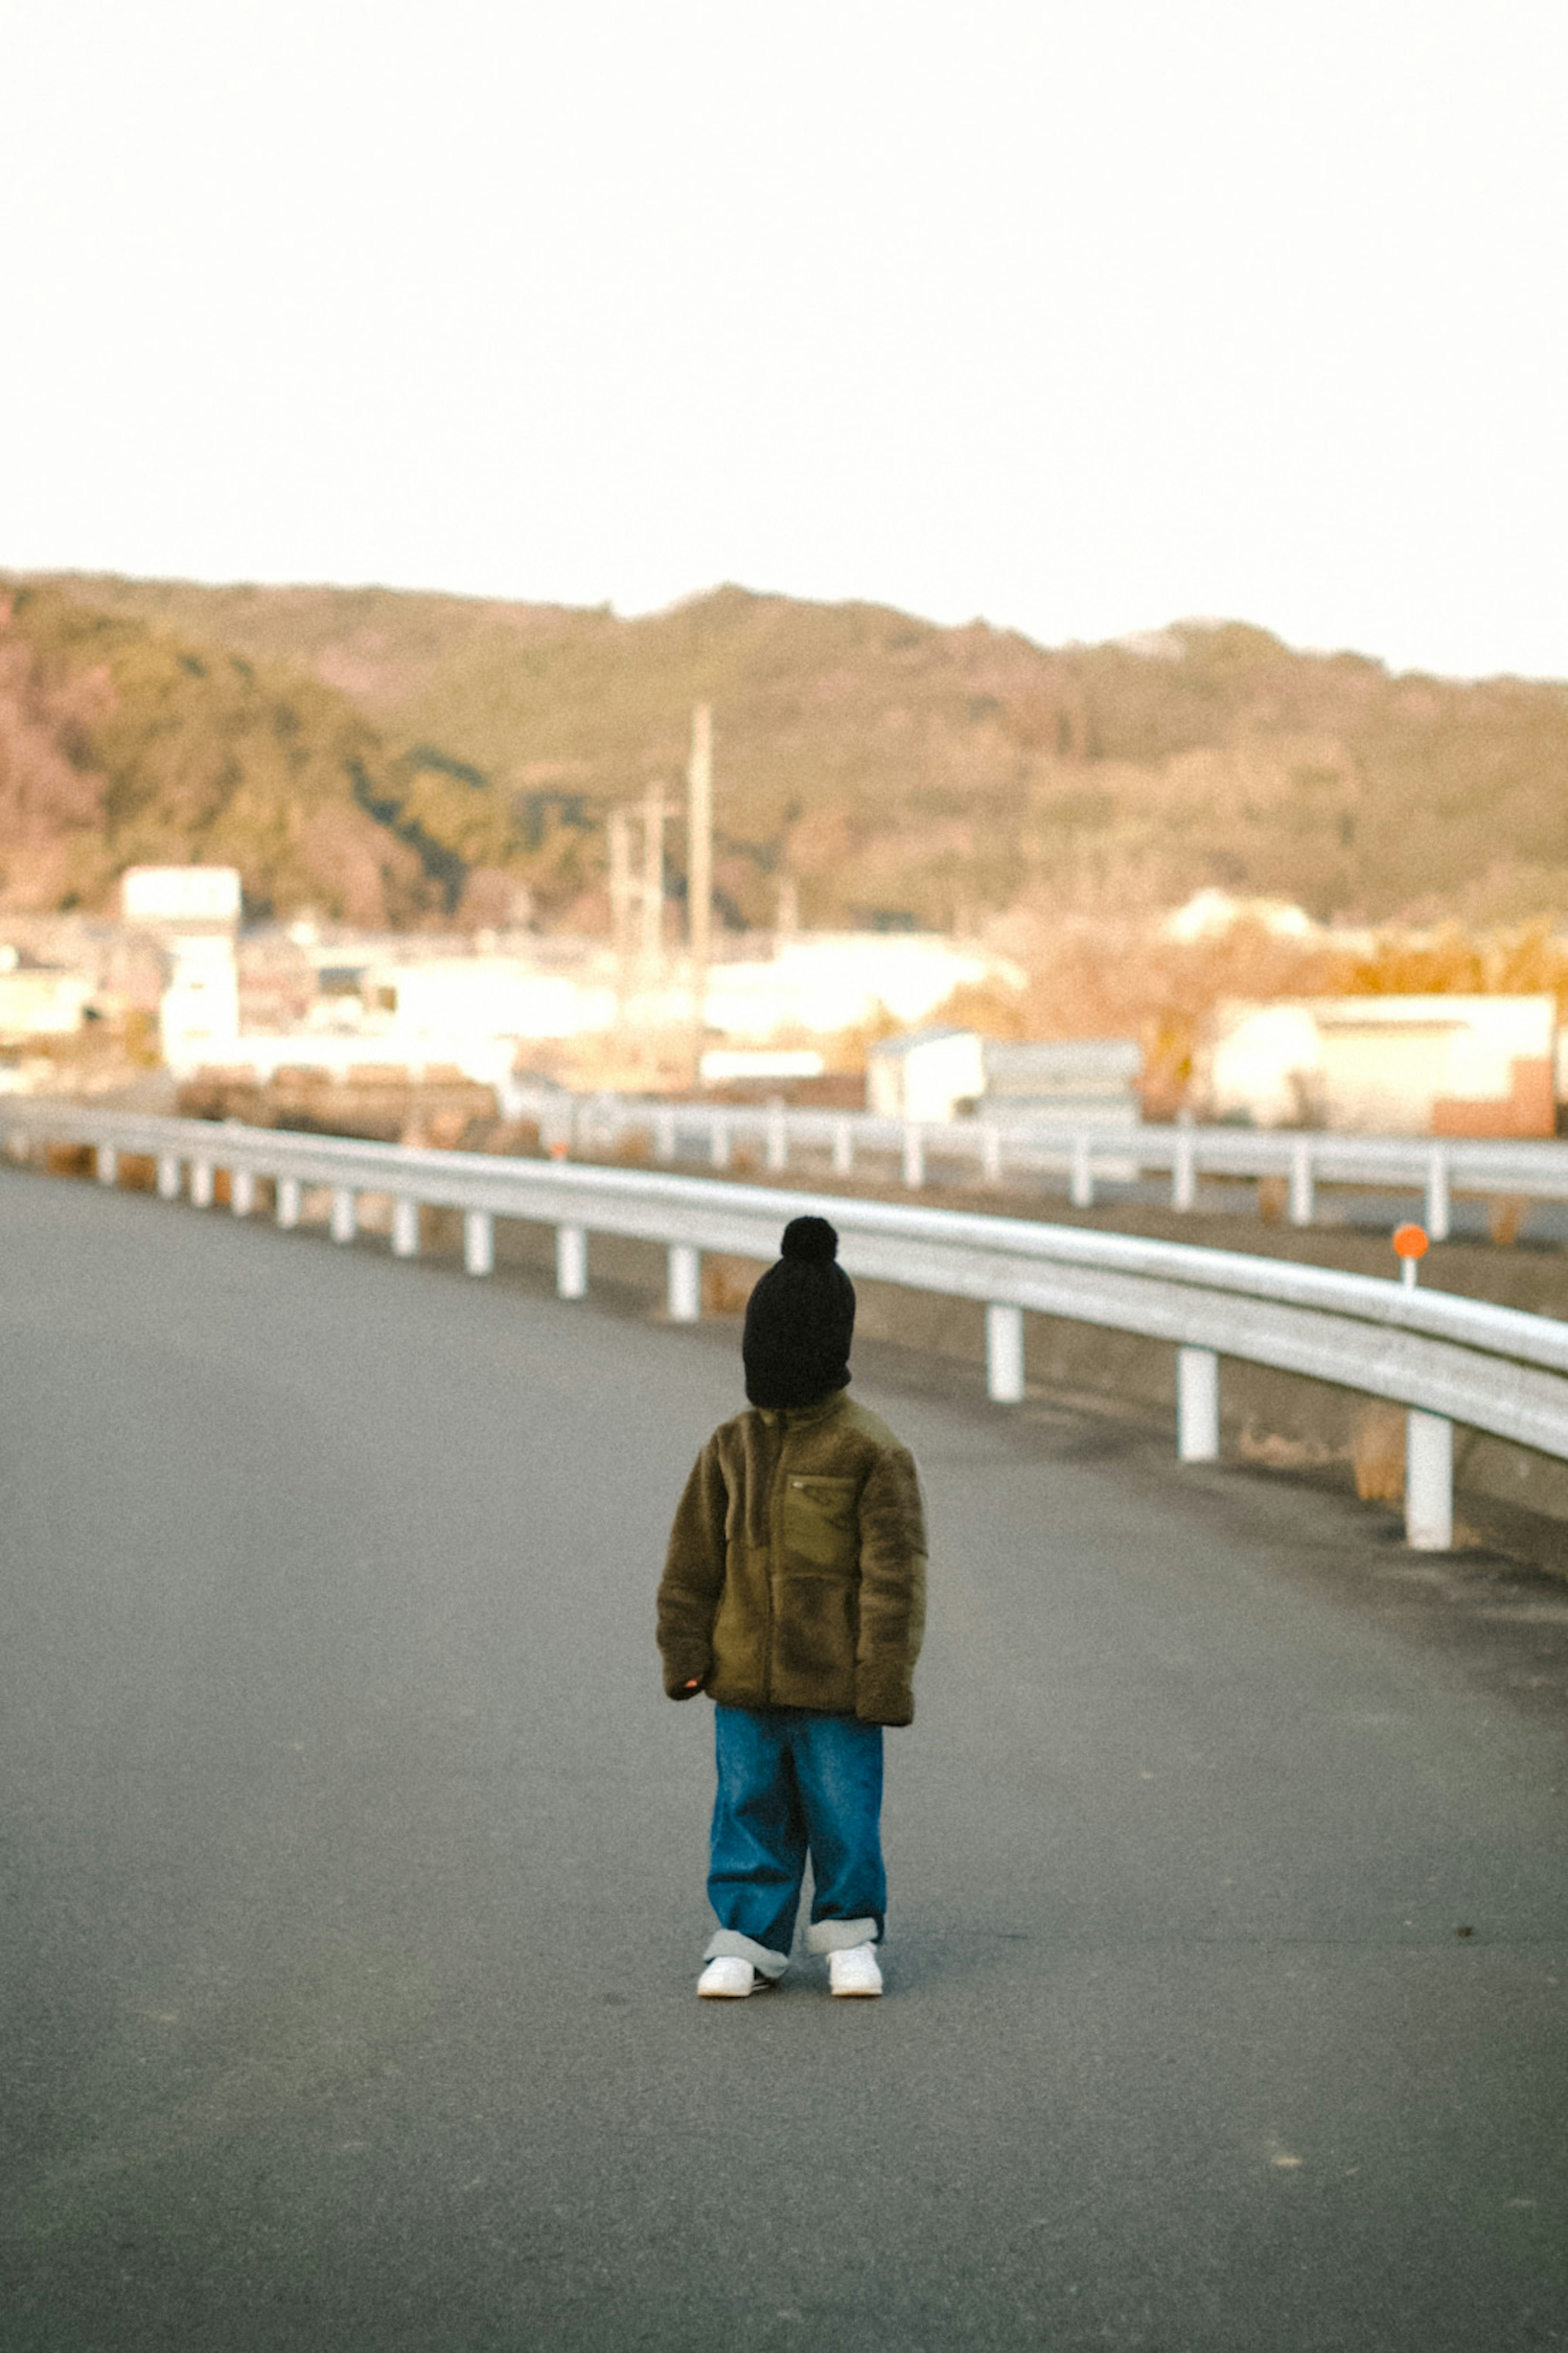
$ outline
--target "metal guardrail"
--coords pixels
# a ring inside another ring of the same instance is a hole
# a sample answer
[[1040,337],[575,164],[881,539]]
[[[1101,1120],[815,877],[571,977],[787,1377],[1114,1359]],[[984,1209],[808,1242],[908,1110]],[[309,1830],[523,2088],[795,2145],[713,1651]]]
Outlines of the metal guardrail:
[[508,1115],[538,1118],[545,1138],[573,1149],[612,1150],[633,1135],[644,1139],[655,1162],[697,1161],[722,1172],[745,1152],[769,1173],[784,1173],[807,1159],[828,1174],[850,1176],[870,1160],[897,1166],[908,1188],[920,1189],[937,1165],[984,1184],[1065,1175],[1074,1207],[1092,1207],[1098,1184],[1169,1174],[1174,1209],[1192,1211],[1202,1177],[1275,1178],[1286,1183],[1288,1222],[1310,1226],[1319,1185],[1365,1186],[1421,1194],[1425,1225],[1435,1241],[1449,1238],[1455,1196],[1467,1193],[1568,1202],[1568,1142],[1378,1137],[1324,1131],[1265,1131],[1220,1126],[1163,1126],[978,1117],[928,1122],[789,1107],[705,1104],[605,1094],[576,1096],[509,1080],[496,1090]]
[[[1219,1357],[1241,1357],[1402,1404],[1408,1411],[1406,1533],[1413,1546],[1445,1550],[1452,1542],[1452,1432],[1455,1422],[1568,1460],[1568,1324],[1509,1308],[1346,1272],[1187,1245],[986,1215],[823,1196],[816,1200],[840,1229],[842,1261],[851,1274],[975,1301],[986,1307],[988,1393],[1003,1403],[1024,1397],[1023,1314],[1033,1312],[1170,1340],[1177,1349],[1178,1453],[1187,1463],[1215,1459],[1219,1450]],[[217,1169],[227,1170],[234,1215],[255,1211],[258,1179],[273,1183],[275,1221],[287,1229],[303,1222],[310,1188],[321,1193],[334,1240],[353,1240],[366,1195],[390,1198],[393,1253],[418,1255],[422,1205],[454,1209],[464,1215],[464,1266],[476,1276],[492,1271],[496,1216],[555,1227],[558,1293],[574,1299],[587,1291],[590,1233],[640,1237],[667,1249],[669,1315],[678,1323],[699,1318],[703,1251],[772,1260],[782,1223],[809,1205],[803,1194],[668,1173],[397,1146],[33,1100],[0,1109],[0,1134],[13,1159],[53,1143],[90,1146],[101,1183],[116,1183],[122,1155],[153,1156],[161,1197],[211,1207]]]

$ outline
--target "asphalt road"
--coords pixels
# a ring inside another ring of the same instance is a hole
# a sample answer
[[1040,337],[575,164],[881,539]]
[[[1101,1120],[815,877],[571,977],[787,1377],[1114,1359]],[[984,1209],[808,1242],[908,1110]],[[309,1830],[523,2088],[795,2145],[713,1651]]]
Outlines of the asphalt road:
[[889,1736],[889,1996],[834,2004],[810,1960],[762,2000],[698,2004],[711,1716],[662,1700],[651,1639],[652,1596],[671,1507],[701,1438],[739,1398],[734,1328],[681,1332],[607,1303],[560,1304],[521,1274],[493,1281],[11,1171],[0,1176],[0,1774],[5,2353],[511,2353],[511,2348],[1148,2348],[1148,2353],[1505,2353],[1568,2344],[1568,1725],[1419,1625],[1359,1607],[1350,1587],[1377,1558],[1355,1506],[1254,1475],[1181,1474],[1064,1416],[1010,1414],[870,1361],[860,1386],[920,1455],[935,1524],[932,1622],[914,1728]]

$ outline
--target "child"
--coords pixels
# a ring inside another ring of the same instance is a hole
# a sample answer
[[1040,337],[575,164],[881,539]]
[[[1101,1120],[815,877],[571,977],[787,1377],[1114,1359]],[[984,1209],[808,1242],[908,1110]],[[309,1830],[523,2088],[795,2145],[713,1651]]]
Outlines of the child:
[[845,1397],[856,1298],[837,1257],[838,1235],[827,1219],[806,1215],[785,1228],[781,1259],[758,1280],[747,1311],[742,1346],[749,1410],[721,1425],[698,1456],[675,1516],[658,1600],[658,1636],[668,1696],[684,1701],[705,1689],[715,1703],[717,1773],[708,1893],[720,1926],[706,1947],[697,1992],[705,1998],[740,1998],[772,1986],[787,1968],[808,1852],[814,1877],[808,1949],[827,1955],[834,1996],[879,1996],[883,1985],[874,1948],[885,1934],[885,1884],[879,1834],[883,1727],[913,1721],[911,1680],[924,1630],[926,1542],[920,1486],[911,1455],[880,1419]]

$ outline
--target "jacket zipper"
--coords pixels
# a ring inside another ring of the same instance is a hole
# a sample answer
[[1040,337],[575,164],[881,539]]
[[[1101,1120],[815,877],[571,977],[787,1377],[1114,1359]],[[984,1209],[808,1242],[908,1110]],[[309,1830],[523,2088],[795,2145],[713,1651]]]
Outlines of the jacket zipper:
[[773,1480],[769,1504],[766,1622],[763,1663],[763,1705],[771,1704],[771,1677],[774,1616],[774,1576],[782,1547],[782,1506],[787,1486],[785,1468],[789,1432],[787,1426],[779,1424],[779,1451]]

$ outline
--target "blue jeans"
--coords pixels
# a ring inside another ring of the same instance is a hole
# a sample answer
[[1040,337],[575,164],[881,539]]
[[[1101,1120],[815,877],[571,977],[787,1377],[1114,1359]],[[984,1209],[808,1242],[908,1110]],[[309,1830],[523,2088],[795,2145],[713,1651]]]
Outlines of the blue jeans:
[[879,1826],[883,1776],[883,1727],[848,1716],[791,1707],[748,1709],[715,1705],[717,1788],[714,1811],[708,1894],[720,1926],[704,1957],[727,1953],[747,1956],[768,1976],[780,1975],[788,1962],[809,1852],[814,1877],[809,1948],[825,1953],[883,1936],[886,1898]]

